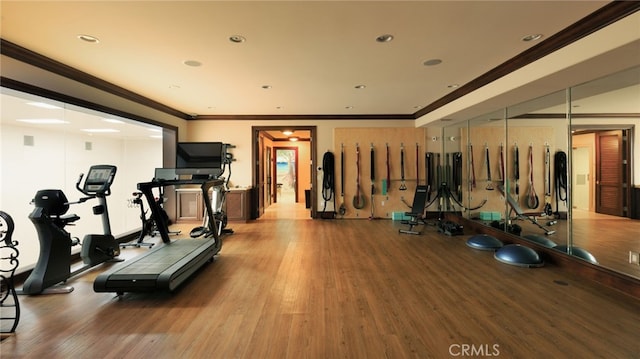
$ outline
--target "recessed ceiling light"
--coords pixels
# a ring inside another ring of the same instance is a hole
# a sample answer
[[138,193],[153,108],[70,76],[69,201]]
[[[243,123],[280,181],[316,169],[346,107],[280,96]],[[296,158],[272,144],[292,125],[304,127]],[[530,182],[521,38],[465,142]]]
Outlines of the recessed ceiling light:
[[260,87],[263,89],[270,89],[273,87],[270,85],[264,85]]
[[376,41],[380,43],[384,43],[392,41],[394,38],[394,36],[390,34],[385,34],[378,36],[376,39]]
[[185,60],[183,63],[184,65],[192,67],[198,67],[202,65],[202,63],[196,60]]
[[531,34],[533,35],[528,35],[523,37],[521,40],[527,42],[536,41],[540,39],[543,35],[541,34]]
[[345,109],[353,109],[353,106],[345,106]]
[[17,119],[16,121],[25,123],[36,124],[65,124],[70,123],[67,121],[58,119],[50,118],[44,118],[40,119]]
[[287,136],[291,136],[294,132],[290,130],[283,130],[282,133]]
[[426,60],[423,64],[426,66],[433,66],[438,65],[442,63],[442,60],[440,59],[429,59],[431,60]]
[[300,138],[293,136],[295,137],[289,137],[289,141],[294,142],[298,141],[299,139]]
[[83,34],[79,34],[81,35],[77,35],[77,38],[83,41],[90,43],[99,43],[99,39],[96,37],[89,35]]
[[242,43],[246,41],[246,38],[240,35],[233,35],[229,37],[229,40],[234,43]]
[[357,85],[353,88],[358,89],[362,89],[366,88],[366,85]]
[[450,84],[446,86],[449,88],[457,88],[461,85],[457,84]]

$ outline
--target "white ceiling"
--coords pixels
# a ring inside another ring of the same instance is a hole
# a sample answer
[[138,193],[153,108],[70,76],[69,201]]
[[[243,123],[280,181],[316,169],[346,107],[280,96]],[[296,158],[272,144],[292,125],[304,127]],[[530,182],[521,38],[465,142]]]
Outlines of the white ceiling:
[[[545,39],[605,5],[608,1],[241,1],[119,1],[39,2],[2,0],[1,5],[1,37],[11,42],[188,114],[206,115],[411,114],[454,90],[449,85],[467,83],[534,45],[521,40],[525,35],[541,33]],[[78,40],[80,34],[93,35],[101,40],[94,44]],[[393,42],[379,43],[375,38],[384,34],[394,35]],[[228,39],[236,34],[246,38],[245,43],[233,43]],[[442,64],[425,67],[424,61],[440,58]],[[190,67],[183,63],[188,60],[198,61],[202,66]]]

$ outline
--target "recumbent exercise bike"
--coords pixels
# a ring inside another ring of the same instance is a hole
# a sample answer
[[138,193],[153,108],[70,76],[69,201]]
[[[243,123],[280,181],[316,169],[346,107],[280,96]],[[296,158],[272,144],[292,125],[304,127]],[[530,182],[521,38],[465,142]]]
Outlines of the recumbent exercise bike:
[[[111,233],[106,197],[111,194],[110,188],[115,176],[117,168],[111,165],[94,165],[90,169],[82,186],[81,185],[84,174],[80,175],[75,187],[86,196],[75,202],[69,202],[63,191],[58,189],[51,189],[39,190],[32,201],[35,207],[29,217],[36,229],[40,243],[40,251],[38,260],[35,267],[24,283],[21,294],[66,293],[73,291],[73,287],[68,286],[52,287],[90,268],[107,261],[113,261],[120,253],[119,245]],[[86,234],[81,242],[63,228],[72,224],[81,218],[75,214],[67,214],[70,205],[81,203],[94,198],[98,199],[99,204],[93,207],[93,214],[101,216],[104,234]],[[81,257],[84,265],[80,268],[71,272],[71,250],[73,245],[81,244]]]

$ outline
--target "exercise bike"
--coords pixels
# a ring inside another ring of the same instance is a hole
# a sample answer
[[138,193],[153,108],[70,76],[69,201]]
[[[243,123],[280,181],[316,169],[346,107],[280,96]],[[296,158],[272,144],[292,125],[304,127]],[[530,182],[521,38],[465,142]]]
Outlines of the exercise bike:
[[[58,189],[47,189],[38,191],[32,201],[35,207],[29,217],[36,229],[40,243],[40,251],[38,260],[35,267],[25,281],[20,294],[67,293],[73,291],[73,287],[67,286],[55,286],[90,268],[107,261],[122,261],[116,258],[120,253],[119,245],[111,233],[106,197],[110,195],[110,188],[115,176],[117,168],[111,165],[94,165],[90,169],[82,186],[83,173],[79,177],[75,187],[85,196],[74,202],[69,202],[63,191]],[[67,214],[70,205],[82,203],[94,198],[98,199],[98,205],[93,207],[93,214],[101,216],[104,234],[86,234],[81,242],[76,238],[72,238],[70,233],[65,230],[65,226],[74,224],[80,217],[75,214]],[[71,247],[81,243],[81,251],[80,255],[84,264],[81,268],[71,271]]]
[[[133,247],[147,247],[151,248],[156,244],[152,242],[144,242],[144,238],[147,236],[154,237],[159,233],[156,221],[152,213],[147,219],[147,211],[144,207],[144,202],[142,198],[143,193],[138,191],[131,194],[133,195],[132,203],[140,208],[140,217],[142,224],[141,231],[137,241],[132,243],[126,243],[120,244],[120,248]],[[155,199],[156,203],[161,210],[160,212],[164,218],[164,223],[169,223],[169,218],[166,212],[162,207],[164,199],[161,192],[160,197]],[[181,233],[181,231],[169,231],[169,235],[176,235]]]

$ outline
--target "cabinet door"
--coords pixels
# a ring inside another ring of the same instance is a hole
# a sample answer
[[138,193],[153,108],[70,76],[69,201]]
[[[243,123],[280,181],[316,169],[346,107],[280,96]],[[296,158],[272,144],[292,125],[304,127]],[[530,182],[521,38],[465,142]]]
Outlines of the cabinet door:
[[246,220],[245,211],[246,213],[245,203],[246,191],[231,191],[226,194],[226,212],[228,220]]
[[202,219],[202,206],[200,197],[201,197],[200,193],[196,192],[178,192],[178,207],[177,209],[178,221],[197,221]]

